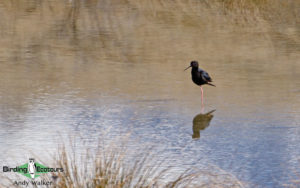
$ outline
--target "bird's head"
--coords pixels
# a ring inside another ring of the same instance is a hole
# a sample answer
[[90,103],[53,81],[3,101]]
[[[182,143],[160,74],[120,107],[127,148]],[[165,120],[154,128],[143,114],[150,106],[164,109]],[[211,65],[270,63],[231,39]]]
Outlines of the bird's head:
[[197,68],[199,67],[197,66],[199,66],[197,61],[191,61],[190,66],[190,67]]
[[185,69],[186,70],[191,67],[194,68],[198,68],[198,66],[199,66],[197,61],[191,61],[190,66]]

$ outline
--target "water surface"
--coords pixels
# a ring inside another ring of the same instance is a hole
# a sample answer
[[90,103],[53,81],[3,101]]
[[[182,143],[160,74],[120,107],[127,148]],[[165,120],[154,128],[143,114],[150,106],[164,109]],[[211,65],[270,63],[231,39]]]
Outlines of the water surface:
[[[245,182],[260,187],[280,187],[294,179],[299,170],[300,144],[300,42],[299,17],[294,21],[250,21],[245,24],[232,24],[232,17],[224,18],[200,3],[193,1],[186,3],[148,3],[97,1],[52,1],[46,2],[22,1],[9,3],[5,2],[0,3],[1,28],[0,53],[0,159],[15,165],[15,161],[24,162],[33,154],[41,156],[54,152],[61,141],[57,136],[78,136],[94,144],[101,136],[109,140],[130,133],[129,146],[142,145],[155,145],[162,150],[161,155],[170,159],[169,163],[180,168],[200,168],[208,164],[215,165]],[[193,121],[201,111],[201,89],[192,83],[189,71],[182,71],[192,60],[198,60],[201,68],[209,72],[217,87],[204,86],[205,112],[216,110],[211,121],[200,130],[199,136],[193,136],[195,127]],[[299,5],[291,3],[289,8]]]

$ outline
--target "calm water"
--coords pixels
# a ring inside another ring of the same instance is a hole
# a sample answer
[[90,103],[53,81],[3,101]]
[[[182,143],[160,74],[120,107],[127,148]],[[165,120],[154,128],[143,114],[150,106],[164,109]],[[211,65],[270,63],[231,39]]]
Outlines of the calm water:
[[[161,150],[160,155],[170,158],[170,163],[181,168],[200,168],[206,165],[215,165],[248,184],[260,187],[280,187],[296,178],[300,170],[300,37],[299,20],[271,22],[258,21],[240,25],[231,24],[231,19],[210,13],[208,9],[192,1],[186,4],[168,3],[150,3],[95,1],[50,1],[46,3],[31,1],[0,3],[0,106],[0,160],[16,165],[26,162],[33,153],[38,156],[46,156],[56,150],[57,144],[64,142],[57,137],[79,137],[92,143],[96,143],[98,138],[112,140],[130,132],[129,146],[157,145]],[[198,60],[201,67],[209,72],[217,87],[204,86],[205,112],[216,110],[210,117],[200,115],[201,95],[200,88],[192,83],[189,71],[183,71],[191,60]]]

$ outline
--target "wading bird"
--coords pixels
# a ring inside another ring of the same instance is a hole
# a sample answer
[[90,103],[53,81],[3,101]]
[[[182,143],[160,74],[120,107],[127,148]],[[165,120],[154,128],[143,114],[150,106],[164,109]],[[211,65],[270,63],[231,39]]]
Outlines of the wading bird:
[[191,67],[192,67],[191,73],[192,77],[192,80],[195,84],[200,86],[201,90],[201,101],[202,107],[201,105],[202,111],[204,107],[203,94],[203,90],[202,85],[207,84],[216,87],[215,85],[210,83],[212,80],[208,73],[200,68],[199,69],[199,65],[197,61],[192,61],[189,66],[184,70],[186,70]]

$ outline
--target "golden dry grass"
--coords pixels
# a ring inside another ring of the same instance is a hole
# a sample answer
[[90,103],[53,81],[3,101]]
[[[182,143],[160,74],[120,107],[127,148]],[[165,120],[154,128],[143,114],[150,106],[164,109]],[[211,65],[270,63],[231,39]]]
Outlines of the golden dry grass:
[[54,165],[65,168],[63,173],[54,173],[50,176],[55,177],[55,187],[61,188],[72,187],[96,187],[100,188],[109,187],[143,187],[147,188],[154,187],[165,187],[169,188],[174,187],[244,187],[243,183],[238,180],[232,175],[223,171],[218,168],[219,173],[212,172],[203,170],[187,169],[183,172],[178,173],[174,173],[173,169],[174,167],[167,166],[167,159],[162,160],[158,158],[154,148],[145,148],[142,152],[138,152],[133,155],[124,147],[117,147],[113,144],[107,147],[98,146],[96,150],[87,149],[79,158],[79,154],[75,154],[74,150],[67,149],[63,146],[59,148],[58,153],[54,161]]
[[[231,174],[220,169],[212,165],[208,166],[213,170],[188,169],[177,171],[174,166],[168,166],[168,158],[161,159],[157,157],[158,153],[154,147],[143,148],[142,151],[133,151],[136,153],[130,153],[122,143],[117,148],[115,143],[105,147],[100,145],[95,150],[86,145],[86,152],[77,153],[74,146],[67,146],[63,144],[58,149],[54,157],[52,166],[58,168],[64,168],[63,172],[50,173],[43,175],[35,180],[53,181],[50,187],[61,188],[87,188],[91,187],[104,188],[128,188],[126,187],[142,188],[165,187],[165,188],[182,187],[244,187],[245,185]],[[1,179],[9,180],[5,182],[0,182],[0,187],[19,187],[14,185],[14,181],[19,180],[22,175],[14,174],[7,176],[2,176]]]

